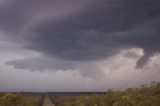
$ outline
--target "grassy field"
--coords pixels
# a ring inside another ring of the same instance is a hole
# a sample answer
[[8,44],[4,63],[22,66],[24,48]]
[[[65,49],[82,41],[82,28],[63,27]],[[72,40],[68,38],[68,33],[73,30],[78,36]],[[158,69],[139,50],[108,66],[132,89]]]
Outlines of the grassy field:
[[[160,83],[154,82],[153,82],[149,85],[142,85],[141,87],[137,88],[130,88],[126,90],[122,91],[114,91],[110,90],[105,93],[72,93],[48,93],[52,101],[55,105],[56,106],[160,106]],[[43,94],[39,93],[0,93],[0,106],[42,106],[43,102]]]
[[0,96],[0,106],[41,106],[42,104],[42,94],[25,93],[1,93]]
[[111,91],[111,90],[105,93],[107,94],[104,95],[92,95],[70,96],[53,96],[51,95],[52,100],[56,106],[160,106],[160,83],[156,83],[154,82],[150,84],[152,85],[146,86],[148,85],[143,85],[139,88],[133,89],[134,88],[130,88],[124,91]]

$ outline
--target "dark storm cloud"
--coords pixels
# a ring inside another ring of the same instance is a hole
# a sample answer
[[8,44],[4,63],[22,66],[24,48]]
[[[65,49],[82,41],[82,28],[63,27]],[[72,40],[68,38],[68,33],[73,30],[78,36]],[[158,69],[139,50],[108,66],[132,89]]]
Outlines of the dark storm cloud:
[[[83,3],[88,3],[86,2],[91,0],[80,0],[82,1],[76,0],[60,0],[62,1],[56,0],[40,0],[36,1],[30,0],[6,0],[1,2],[0,9],[0,28],[7,31],[8,32],[15,33],[16,31],[16,35],[19,32],[21,32],[25,26],[31,19],[37,16],[42,16],[46,14],[48,11],[51,15],[51,12],[53,15],[62,10],[72,9],[73,10],[75,6],[83,5]],[[73,5],[73,9],[72,7]]]
[[[50,70],[54,69],[55,70],[60,70],[58,69],[65,70],[72,69],[76,69],[76,62],[71,62],[73,61],[68,62],[59,60],[52,59],[43,57],[39,57],[37,58],[30,58],[18,60],[11,61],[6,64],[10,65],[15,64],[15,68],[20,69],[29,69],[33,71],[37,71]],[[43,64],[46,63],[48,64]]]
[[[104,73],[103,72],[101,68],[96,63],[98,62],[94,61],[96,62],[86,62],[72,61],[68,61],[56,59],[45,57],[44,57],[40,56],[42,57],[31,58],[27,58],[18,60],[14,60],[7,63],[7,65],[14,65],[14,68],[19,69],[28,69],[34,72],[35,71],[39,71],[44,72],[44,70],[46,71],[50,70],[59,71],[66,71],[70,70],[79,71],[81,75],[89,77],[96,78],[102,76],[103,76]],[[90,67],[91,66],[93,67]]]
[[[43,1],[38,2],[37,8],[32,7],[35,5],[29,5],[37,2],[33,1],[27,1],[21,3],[17,0],[15,4],[19,4],[17,7],[15,5],[12,7],[17,9],[7,9],[0,13],[0,16],[3,17],[0,21],[3,26],[11,27],[10,29],[17,28],[25,40],[23,44],[25,48],[32,49],[40,52],[51,57],[57,58],[65,60],[82,61],[89,61],[103,59],[113,55],[117,53],[121,50],[127,48],[138,47],[144,49],[144,55],[137,63],[137,67],[142,67],[147,60],[148,60],[150,56],[154,55],[155,52],[159,52],[160,48],[160,35],[159,37],[160,31],[160,1],[156,0],[138,0],[134,1],[128,0],[95,0],[88,2],[91,4],[88,6],[80,5],[80,7],[85,9],[82,11],[77,11],[80,10],[76,8],[78,5],[80,3],[86,3],[85,0],[81,2],[75,1],[70,0],[61,2],[56,0],[52,3],[49,3],[49,0]],[[66,15],[61,15],[57,18],[55,18],[59,12],[61,12]],[[43,6],[44,3],[51,8],[44,9]],[[44,18],[38,18],[37,17],[38,21],[32,18],[36,16],[38,17],[42,16]],[[5,18],[11,16],[11,19],[8,20]],[[74,6],[75,4],[76,6],[72,8],[67,8],[70,6]],[[75,9],[74,13],[70,12],[68,12]],[[25,29],[21,29],[21,24]],[[49,11],[46,15],[46,11]],[[15,65],[13,62],[11,64]],[[32,20],[31,22],[28,20]],[[67,11],[68,15],[66,13]],[[53,15],[56,14],[56,16]]]

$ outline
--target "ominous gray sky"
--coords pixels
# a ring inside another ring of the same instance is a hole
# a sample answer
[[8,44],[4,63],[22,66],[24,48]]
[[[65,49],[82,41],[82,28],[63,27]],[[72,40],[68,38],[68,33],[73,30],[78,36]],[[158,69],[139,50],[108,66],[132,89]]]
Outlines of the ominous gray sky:
[[160,58],[160,5],[160,0],[88,0],[40,0],[36,1],[32,0],[0,0],[0,70],[0,91],[105,91],[108,89],[122,89],[130,87],[135,87],[142,84],[160,80],[159,68]]

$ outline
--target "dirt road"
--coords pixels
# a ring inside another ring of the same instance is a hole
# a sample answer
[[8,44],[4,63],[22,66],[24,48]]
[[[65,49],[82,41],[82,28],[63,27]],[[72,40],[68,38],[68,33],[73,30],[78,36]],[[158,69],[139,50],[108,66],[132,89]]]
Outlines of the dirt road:
[[45,93],[43,104],[43,106],[55,106],[52,102],[48,95],[46,94]]

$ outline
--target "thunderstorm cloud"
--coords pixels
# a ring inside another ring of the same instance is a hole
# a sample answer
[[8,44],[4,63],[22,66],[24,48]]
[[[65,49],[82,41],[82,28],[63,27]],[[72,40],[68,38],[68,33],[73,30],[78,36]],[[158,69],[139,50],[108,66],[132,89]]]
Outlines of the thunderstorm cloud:
[[[152,58],[159,55],[160,49],[160,0],[87,0],[37,0],[39,1],[31,0],[0,0],[0,46],[1,56],[7,52],[12,52],[16,53],[16,57],[12,56],[7,60],[5,61],[5,65],[9,67],[13,66],[16,69],[29,70],[32,72],[38,71],[43,72],[47,70],[58,72],[60,70],[65,73],[66,71],[71,70],[77,74],[77,73],[83,76],[88,76],[96,79],[103,75],[107,72],[103,70],[108,70],[108,74],[116,73],[116,70],[126,70],[127,64],[134,70],[142,70],[147,68],[151,62]],[[129,61],[126,65],[123,63],[128,61]]]

